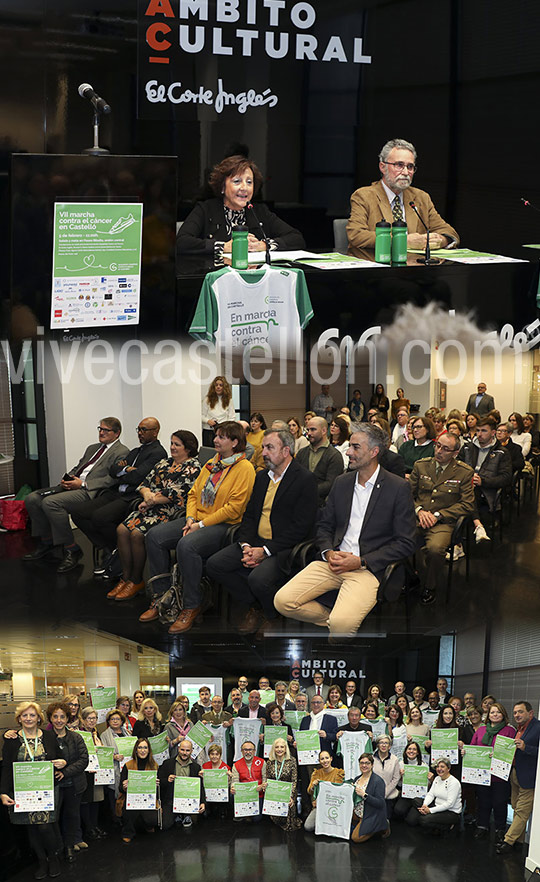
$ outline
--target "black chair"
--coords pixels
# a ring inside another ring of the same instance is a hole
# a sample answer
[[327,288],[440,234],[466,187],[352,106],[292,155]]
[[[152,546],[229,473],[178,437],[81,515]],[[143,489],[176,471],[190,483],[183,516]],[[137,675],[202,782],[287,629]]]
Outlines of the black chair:
[[449,601],[452,581],[454,562],[454,550],[456,545],[464,545],[465,549],[465,580],[469,581],[470,565],[471,529],[472,523],[472,516],[462,515],[457,521],[453,530],[448,548],[449,558],[446,594],[446,605]]

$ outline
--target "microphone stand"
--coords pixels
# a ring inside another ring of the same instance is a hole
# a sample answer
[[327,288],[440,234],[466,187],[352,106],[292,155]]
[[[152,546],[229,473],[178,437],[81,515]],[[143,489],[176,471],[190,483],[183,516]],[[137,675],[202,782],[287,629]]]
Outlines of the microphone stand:
[[111,152],[105,148],[101,148],[99,145],[100,112],[97,107],[94,107],[93,124],[93,140],[94,142],[92,147],[82,150],[83,154],[97,156],[107,155]]
[[437,258],[431,258],[429,239],[430,232],[428,227],[419,213],[413,200],[408,203],[418,217],[425,228],[427,233],[426,240],[425,256],[422,258],[417,258],[416,262],[427,265],[439,265],[442,261]]
[[249,203],[247,207],[252,211],[255,220],[261,231],[263,240],[265,244],[266,253],[265,260],[267,265],[271,266],[270,249],[270,241],[267,236],[264,229],[263,223],[259,219],[257,215],[254,207],[252,203]]

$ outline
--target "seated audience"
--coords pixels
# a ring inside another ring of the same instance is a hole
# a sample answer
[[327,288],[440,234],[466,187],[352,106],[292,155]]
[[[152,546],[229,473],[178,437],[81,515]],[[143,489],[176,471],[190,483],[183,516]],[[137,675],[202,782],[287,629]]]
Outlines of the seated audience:
[[522,448],[523,456],[526,458],[530,452],[532,440],[531,434],[525,430],[523,418],[520,413],[515,412],[510,414],[508,421],[512,427],[512,431],[511,440]]
[[496,431],[496,438],[499,445],[505,449],[510,456],[512,464],[512,472],[521,472],[525,464],[525,455],[522,446],[514,440],[512,423],[509,421],[498,424]]
[[436,436],[436,431],[432,420],[426,417],[416,417],[412,425],[412,439],[403,443],[399,448],[399,454],[404,458],[406,473],[410,473],[412,470],[416,461],[422,458],[431,457],[434,455],[434,440]]
[[346,451],[349,447],[350,427],[346,420],[341,416],[336,416],[331,422],[329,428],[330,442],[333,448],[341,453],[343,460],[343,470],[346,470],[348,466],[348,459],[346,456]]
[[180,517],[184,513],[188,493],[201,469],[197,456],[198,450],[198,443],[194,433],[186,430],[178,430],[172,434],[170,445],[171,458],[161,459],[136,488],[142,499],[136,509],[117,528],[117,546],[122,569],[122,577],[113,589],[106,596],[118,601],[128,600],[144,589],[143,571],[146,560],[145,538],[149,531],[158,525],[168,523]]
[[474,469],[473,482],[476,506],[473,515],[474,530],[476,543],[490,541],[481,518],[493,511],[497,503],[497,491],[510,485],[512,477],[512,466],[510,456],[499,443],[495,437],[497,423],[489,417],[485,417],[478,420],[475,439],[461,448],[458,458]]
[[287,421],[287,425],[290,432],[294,439],[295,443],[294,455],[296,456],[301,449],[305,447],[309,447],[309,439],[303,434],[300,422],[294,417],[289,417]]
[[343,456],[331,446],[328,437],[328,423],[322,417],[315,417],[309,420],[307,427],[308,439],[310,444],[309,448],[301,448],[296,457],[296,461],[314,474],[317,481],[318,488],[319,504],[324,504],[336,478],[343,473]]
[[[245,433],[238,423],[229,421],[219,425],[214,438],[217,455],[205,464],[188,494],[185,517],[156,527],[147,534],[146,540],[149,568],[152,576],[160,576],[152,582],[152,590],[158,599],[169,587],[170,579],[166,574],[169,569],[169,550],[175,547],[177,564],[182,577],[184,608],[169,630],[169,634],[179,634],[190,630],[198,617],[202,614],[203,597],[201,583],[204,562],[219,549],[230,526],[240,522],[246,507],[255,479],[253,467],[245,458]],[[151,621],[157,618],[156,600],[139,619],[143,621]]]

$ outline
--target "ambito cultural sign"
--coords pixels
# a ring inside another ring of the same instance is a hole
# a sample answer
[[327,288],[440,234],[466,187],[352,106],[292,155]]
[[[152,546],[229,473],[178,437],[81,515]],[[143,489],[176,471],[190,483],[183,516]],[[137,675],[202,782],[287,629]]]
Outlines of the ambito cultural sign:
[[291,663],[291,677],[295,679],[307,679],[311,680],[315,673],[322,673],[327,682],[342,679],[365,679],[365,674],[362,669],[356,666],[348,660],[344,659],[334,659],[308,658],[306,659],[294,659]]
[[279,109],[280,118],[296,113],[303,86],[303,64],[319,64],[325,67],[370,64],[372,56],[365,54],[363,36],[364,15],[352,1],[351,11],[336,16],[331,13],[332,3],[325,2],[312,3],[289,0],[139,0],[138,72],[138,117],[163,118],[179,117],[217,119],[220,114]]

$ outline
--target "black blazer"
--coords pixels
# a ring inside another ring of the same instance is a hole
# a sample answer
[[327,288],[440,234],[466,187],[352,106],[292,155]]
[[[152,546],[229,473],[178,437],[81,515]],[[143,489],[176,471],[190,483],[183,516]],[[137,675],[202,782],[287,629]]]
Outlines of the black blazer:
[[290,550],[298,543],[312,536],[318,511],[318,495],[317,482],[314,475],[293,459],[290,463],[278,486],[270,514],[270,521],[272,529],[272,539],[261,539],[258,534],[258,526],[266,493],[270,480],[267,470],[257,472],[252,492],[237,535],[237,542],[246,542],[255,546],[263,544],[268,548],[272,555],[276,555],[281,568],[285,567]]
[[[4,793],[13,798],[13,763],[17,761],[17,755],[23,739],[19,737],[15,738],[4,738],[3,743],[3,751],[2,766],[0,782],[0,793]],[[43,735],[43,744],[45,752],[43,759],[51,761],[55,759],[60,759],[64,758],[60,751],[56,737],[52,730],[42,729]]]
[[[317,481],[318,486],[319,504],[323,505],[337,477],[343,474],[344,466],[342,454],[330,445],[325,448],[321,457],[313,473]],[[309,470],[309,460],[310,446],[306,446],[301,449],[296,456],[296,461]]]
[[[223,201],[221,198],[213,198],[197,204],[183,223],[177,235],[177,254],[198,252],[213,253],[215,241],[227,241],[231,238],[226,229]],[[257,203],[255,207],[257,217],[262,224],[267,237],[276,241],[278,250],[294,250],[305,249],[305,242],[302,234],[270,211],[264,203]],[[252,211],[246,209],[246,224],[249,230],[257,239],[262,240],[263,236]]]
[[485,415],[495,409],[494,397],[486,393],[485,393],[480,400],[480,401],[477,407],[475,404],[477,393],[470,394],[470,396],[466,406],[466,413],[475,413],[481,416]]
[[354,693],[352,700],[350,705],[347,704],[347,697],[344,693],[342,696],[342,700],[349,710],[351,706],[352,707],[357,707],[361,709],[364,703],[364,700],[362,695],[358,693]]
[[404,479],[405,479],[406,471],[404,459],[397,453],[388,449],[386,449],[380,457],[379,463],[383,469]]
[[[359,539],[360,555],[371,572],[380,580],[387,565],[413,554],[416,546],[416,527],[413,500],[408,482],[388,472],[381,468],[366,511]],[[317,530],[317,544],[320,551],[339,548],[348,527],[352,504],[355,482],[357,478],[356,472],[349,472],[336,479],[321,514]]]
[[[120,496],[128,500],[138,497],[137,488],[140,483],[150,472],[157,462],[163,459],[167,459],[167,452],[158,440],[156,440],[130,450],[126,457],[119,457],[109,469],[109,474],[117,480],[117,491],[119,485],[128,485],[128,489],[124,492],[118,491]],[[118,465],[119,460],[125,459],[129,467],[136,459],[136,465],[133,471],[129,471],[119,477],[119,473],[125,467]]]

